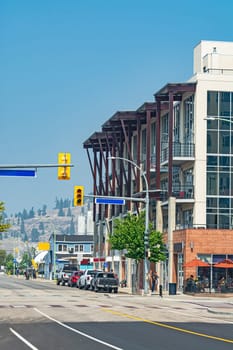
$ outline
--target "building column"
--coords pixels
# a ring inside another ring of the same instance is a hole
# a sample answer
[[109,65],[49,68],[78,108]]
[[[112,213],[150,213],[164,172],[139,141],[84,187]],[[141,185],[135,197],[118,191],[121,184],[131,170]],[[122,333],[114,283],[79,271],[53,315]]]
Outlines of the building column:
[[176,198],[174,197],[169,197],[168,202],[168,250],[169,254],[168,263],[168,282],[171,283],[173,282],[174,261],[173,252],[173,231],[175,230],[176,220]]

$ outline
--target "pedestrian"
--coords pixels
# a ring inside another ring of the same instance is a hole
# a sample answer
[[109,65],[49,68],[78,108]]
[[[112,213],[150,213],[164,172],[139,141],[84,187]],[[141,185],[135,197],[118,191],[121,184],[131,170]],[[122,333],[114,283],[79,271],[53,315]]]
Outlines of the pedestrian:
[[157,291],[157,289],[158,281],[159,277],[156,271],[154,272],[152,272],[151,279],[151,292],[154,293],[152,292]]
[[186,281],[186,288],[187,292],[194,292],[195,290],[195,282],[194,277],[195,276],[191,275],[190,276]]

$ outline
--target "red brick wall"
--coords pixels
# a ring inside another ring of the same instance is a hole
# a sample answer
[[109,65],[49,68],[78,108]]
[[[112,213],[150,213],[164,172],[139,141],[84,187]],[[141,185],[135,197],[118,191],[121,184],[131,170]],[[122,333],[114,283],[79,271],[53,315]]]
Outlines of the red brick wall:
[[[177,243],[184,242],[184,248],[183,252],[184,256],[184,263],[186,263],[197,257],[198,254],[233,254],[233,230],[227,230],[193,229],[188,229],[184,230],[178,230],[173,232],[173,243]],[[184,268],[184,280],[191,274],[196,275],[196,268]],[[176,253],[174,251],[174,273],[173,271],[174,282],[176,279],[176,259],[175,257]],[[167,232],[164,236],[165,243],[167,243]]]

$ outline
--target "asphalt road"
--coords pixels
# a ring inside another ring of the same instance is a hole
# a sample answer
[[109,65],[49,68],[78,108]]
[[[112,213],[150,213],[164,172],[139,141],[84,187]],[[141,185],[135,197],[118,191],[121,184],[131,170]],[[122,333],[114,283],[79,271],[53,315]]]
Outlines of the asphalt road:
[[15,349],[20,350],[30,349],[39,350],[79,349],[86,350],[94,349],[99,350],[111,349],[138,350],[156,349],[161,350],[194,350],[199,349],[224,350],[233,348],[233,314],[215,314],[208,311],[210,307],[216,309],[221,307],[225,309],[232,307],[233,298],[225,299],[195,298],[183,296],[165,296],[161,298],[157,296],[135,296],[120,294],[97,293],[64,286],[57,286],[54,282],[46,281],[17,279],[12,277],[0,276],[0,350],[7,350]]

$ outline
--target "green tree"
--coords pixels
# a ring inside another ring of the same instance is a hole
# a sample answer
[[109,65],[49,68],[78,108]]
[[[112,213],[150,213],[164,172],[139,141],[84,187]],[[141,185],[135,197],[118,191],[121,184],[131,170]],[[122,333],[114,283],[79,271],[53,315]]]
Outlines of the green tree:
[[0,250],[0,266],[3,265],[5,265],[6,259],[6,257],[7,255],[5,250]]
[[4,204],[3,202],[0,202],[0,232],[4,232],[8,230],[9,229],[11,225],[9,223],[5,223],[5,219],[4,212],[5,209]]
[[19,265],[19,268],[23,270],[26,269],[26,268],[31,266],[31,254],[28,252],[24,252],[23,257],[22,255],[22,259]]
[[36,228],[32,228],[31,233],[31,241],[34,242],[38,242],[39,240],[39,236],[40,236],[39,232]]
[[71,235],[75,234],[75,225],[73,220],[73,216],[70,223],[69,234]]
[[72,215],[71,209],[72,208],[68,207],[67,214],[68,217],[71,217]]
[[13,274],[14,264],[13,259],[14,261],[14,258],[12,254],[8,254],[6,257],[6,262],[5,264],[7,273],[12,274]]
[[43,205],[42,210],[42,216],[46,216],[47,212],[47,206],[45,205]]
[[[113,223],[113,234],[109,237],[109,241],[112,249],[121,251],[125,250],[125,256],[132,259],[135,259],[136,263],[136,267],[138,271],[138,263],[144,259],[145,251],[144,237],[145,231],[145,212],[142,212],[138,215],[128,214],[126,218],[119,219],[115,219]],[[161,233],[153,229],[151,222],[149,225],[149,247],[150,254],[149,259],[151,262],[155,262],[164,261],[166,258],[166,250],[165,245],[163,241]],[[137,270],[136,273],[137,276]]]
[[63,216],[61,217],[65,216],[65,212],[64,212],[63,208],[60,208],[58,212],[58,216],[60,217]]

